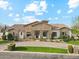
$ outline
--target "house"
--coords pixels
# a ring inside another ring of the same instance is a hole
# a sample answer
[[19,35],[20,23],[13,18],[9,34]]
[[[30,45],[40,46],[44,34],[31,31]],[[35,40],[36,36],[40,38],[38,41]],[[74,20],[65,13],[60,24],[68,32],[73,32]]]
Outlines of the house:
[[67,26],[63,24],[48,24],[48,21],[44,21],[46,20],[39,22],[40,21],[36,21],[32,23],[24,25],[22,24],[16,24],[9,28],[8,31],[14,35],[21,39],[32,38],[38,38],[36,39],[43,38],[48,38],[46,39],[54,38],[58,38],[62,35],[69,36],[71,37],[71,29]]
[[0,25],[0,39],[2,39],[3,33],[3,26]]

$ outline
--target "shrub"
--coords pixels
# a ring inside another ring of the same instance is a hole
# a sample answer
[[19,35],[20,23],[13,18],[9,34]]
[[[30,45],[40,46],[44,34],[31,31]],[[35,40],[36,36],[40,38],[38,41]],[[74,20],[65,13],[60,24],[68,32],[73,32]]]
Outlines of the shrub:
[[8,50],[11,51],[15,50],[15,43],[10,43],[8,46]]
[[6,35],[3,35],[2,38],[4,40],[6,40]]
[[35,39],[37,38],[32,38],[33,41],[37,40]]
[[14,41],[19,41],[19,40],[18,36],[12,36],[14,37]]
[[14,40],[14,36],[10,33],[7,35],[7,39],[10,41]]
[[40,41],[47,41],[47,39],[45,38],[40,38]]
[[73,46],[72,45],[68,45],[68,51],[69,53],[73,53]]
[[58,38],[61,39],[65,42],[67,42],[71,39],[70,38],[69,36],[65,36],[63,35]]

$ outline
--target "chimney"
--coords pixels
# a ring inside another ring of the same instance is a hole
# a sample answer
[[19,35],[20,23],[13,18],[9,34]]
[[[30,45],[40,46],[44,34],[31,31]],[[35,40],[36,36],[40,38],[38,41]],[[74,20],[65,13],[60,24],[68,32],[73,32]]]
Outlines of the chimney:
[[46,20],[41,21],[44,23],[48,23],[48,21]]

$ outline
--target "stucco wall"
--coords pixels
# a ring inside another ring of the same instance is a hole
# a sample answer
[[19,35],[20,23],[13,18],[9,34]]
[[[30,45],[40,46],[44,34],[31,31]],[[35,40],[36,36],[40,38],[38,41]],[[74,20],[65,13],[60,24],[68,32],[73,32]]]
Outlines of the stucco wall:
[[40,53],[28,52],[0,52],[0,59],[79,59],[79,55],[73,54],[58,54],[46,53]]

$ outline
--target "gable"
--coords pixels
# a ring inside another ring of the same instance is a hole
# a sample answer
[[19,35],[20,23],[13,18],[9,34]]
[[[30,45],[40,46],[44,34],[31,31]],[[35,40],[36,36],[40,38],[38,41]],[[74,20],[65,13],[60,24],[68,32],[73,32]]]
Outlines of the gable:
[[64,27],[59,30],[61,31],[69,31],[71,29],[67,27]]
[[33,26],[32,25],[33,30],[51,30],[51,25],[50,25],[46,23],[39,23],[41,24],[37,24]]

